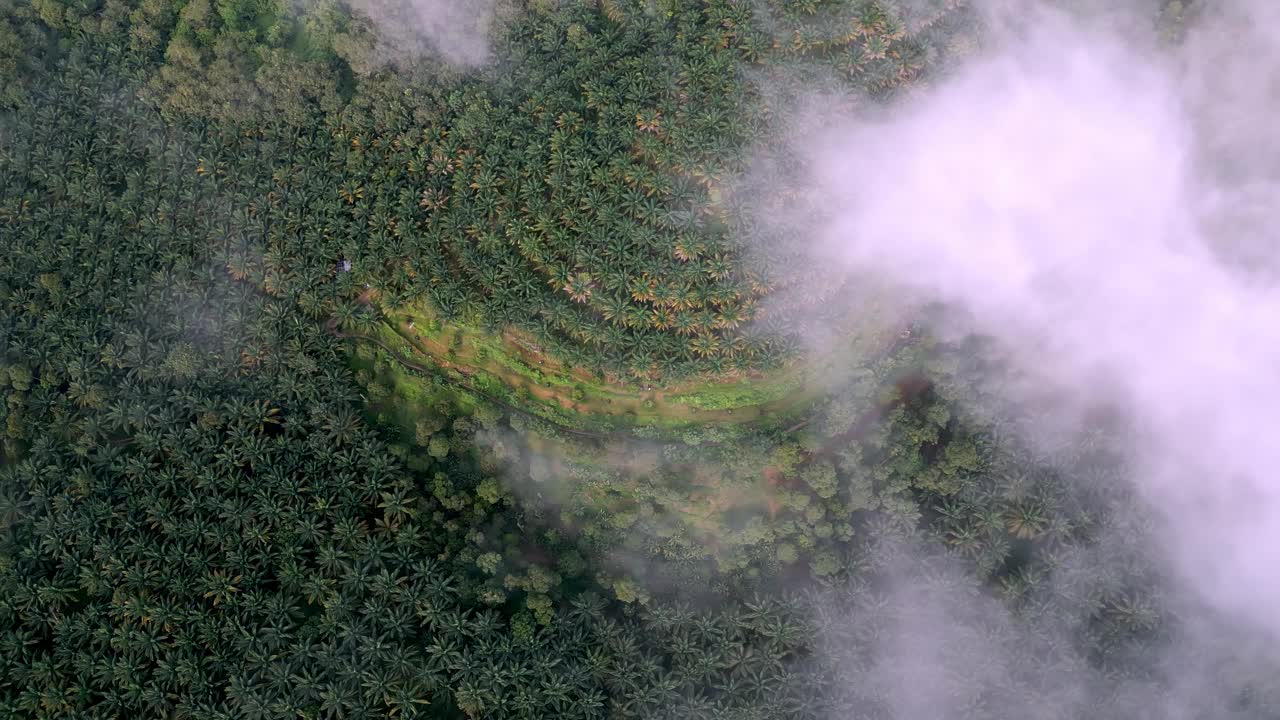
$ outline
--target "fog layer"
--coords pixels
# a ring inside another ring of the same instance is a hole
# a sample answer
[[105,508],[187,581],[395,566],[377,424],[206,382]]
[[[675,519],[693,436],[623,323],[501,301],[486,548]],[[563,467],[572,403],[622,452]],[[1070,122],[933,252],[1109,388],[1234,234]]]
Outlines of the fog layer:
[[[1114,533],[1064,559],[1044,588],[1036,628],[967,582],[960,568],[919,547],[902,547],[885,573],[893,580],[870,595],[855,590],[820,604],[849,634],[827,642],[849,671],[850,708],[871,700],[902,720],[936,717],[1249,717],[1240,687],[1270,687],[1280,628],[1280,481],[1280,443],[1273,438],[1280,406],[1280,261],[1272,235],[1280,217],[1280,142],[1268,127],[1280,106],[1280,4],[1239,1],[1214,4],[1171,46],[1118,5],[1072,15],[1029,3],[988,2],[989,43],[978,57],[876,115],[793,122],[823,129],[787,142],[804,148],[810,216],[799,222],[817,267],[843,266],[851,276],[891,284],[903,305],[940,303],[950,317],[938,333],[992,337],[1010,376],[983,378],[1005,411],[1056,397],[1055,410],[1019,428],[1030,442],[1079,429],[1082,407],[1107,405],[1121,412],[1133,433],[1119,439],[1131,488],[1154,520],[1153,528]],[[1091,621],[1080,598],[1105,590],[1140,565],[1168,574],[1164,608],[1176,617],[1163,638],[1146,644],[1143,677],[1111,677],[1072,646]]]
[[380,60],[396,62],[409,60],[428,51],[435,53],[448,64],[464,68],[482,65],[490,59],[490,31],[497,13],[497,0],[352,0],[352,6],[371,20],[378,33]]
[[1245,616],[1260,629],[1280,636],[1280,580],[1274,561],[1280,551],[1280,486],[1271,476],[1280,463],[1280,444],[1272,439],[1280,397],[1280,295],[1269,273],[1255,272],[1259,259],[1270,258],[1277,208],[1258,199],[1274,198],[1274,149],[1268,126],[1278,104],[1269,79],[1279,75],[1273,10],[1237,3],[1201,20],[1180,50],[1161,50],[1141,36],[1113,34],[1044,9],[1010,30],[991,54],[891,113],[889,122],[849,122],[816,141],[812,164],[816,190],[835,217],[822,228],[818,254],[894,281],[914,298],[941,302],[965,312],[975,331],[998,338],[1023,368],[1073,396],[1113,402],[1128,411],[1141,436],[1133,449],[1139,490],[1166,521],[1167,544],[1190,585],[1217,606]]

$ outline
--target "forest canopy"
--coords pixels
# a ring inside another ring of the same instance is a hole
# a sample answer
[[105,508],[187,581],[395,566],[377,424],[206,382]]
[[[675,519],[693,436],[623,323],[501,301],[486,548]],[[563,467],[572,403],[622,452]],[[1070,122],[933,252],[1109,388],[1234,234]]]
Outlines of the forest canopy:
[[[948,331],[946,307],[896,300],[867,279],[814,265],[796,209],[807,211],[789,124],[804,103],[827,102],[839,112],[887,113],[955,73],[992,41],[987,4],[958,0],[416,0],[17,0],[0,8],[0,490],[0,716],[19,718],[671,718],[1174,717],[1158,701],[1173,694],[1187,717],[1274,717],[1278,707],[1274,657],[1246,646],[1244,630],[1182,596],[1153,546],[1158,519],[1131,482],[1123,418],[1091,406],[1048,441],[1028,435],[994,388],[1023,379],[983,338]],[[1154,0],[1141,6],[1142,26],[1165,47],[1178,45],[1200,4]],[[929,688],[914,695],[901,679],[914,674]],[[1187,700],[1187,677],[1209,689]]]

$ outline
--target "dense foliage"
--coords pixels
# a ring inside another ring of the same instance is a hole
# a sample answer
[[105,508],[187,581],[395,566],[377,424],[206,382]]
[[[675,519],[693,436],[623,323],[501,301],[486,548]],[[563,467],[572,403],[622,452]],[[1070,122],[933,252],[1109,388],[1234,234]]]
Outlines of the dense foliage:
[[[779,366],[793,348],[784,323],[755,322],[773,294],[813,289],[779,255],[753,252],[758,230],[724,190],[775,120],[769,86],[825,67],[870,99],[884,99],[965,48],[975,30],[965,3],[787,2],[528,3],[494,35],[501,63],[480,72],[381,63],[374,28],[340,6],[228,1],[31,0],[6,7],[0,21],[0,253],[0,417],[0,707],[5,717],[894,717],[900,710],[876,660],[883,630],[915,609],[900,584],[991,602],[1008,622],[974,621],[1020,670],[998,687],[975,666],[955,677],[956,716],[988,717],[1011,698],[1053,697],[1045,717],[1139,717],[1119,689],[1166,686],[1149,652],[1178,633],[1177,612],[1161,602],[1162,572],[1134,551],[1146,536],[1102,423],[1045,450],[960,412],[985,389],[972,383],[971,347],[939,345],[917,329],[849,364],[799,420],[662,432],[591,433],[494,401],[439,374],[409,373],[430,410],[401,414],[403,367],[387,349],[350,342],[333,331],[374,327],[379,307],[426,303],[443,317],[486,329],[523,328],[571,363],[648,379]],[[1227,684],[1259,712],[1275,707],[1259,669],[1230,668]],[[1051,693],[1052,678],[1088,675],[1091,690],[1068,701]],[[1118,532],[1130,539],[1100,561],[1097,550]]]

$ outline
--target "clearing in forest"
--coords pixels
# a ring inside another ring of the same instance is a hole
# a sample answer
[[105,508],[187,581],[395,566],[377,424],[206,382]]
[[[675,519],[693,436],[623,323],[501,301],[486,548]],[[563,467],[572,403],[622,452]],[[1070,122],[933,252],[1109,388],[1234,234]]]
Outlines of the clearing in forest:
[[571,367],[516,330],[495,334],[445,322],[425,307],[385,309],[382,323],[354,338],[375,342],[405,369],[420,372],[438,371],[454,382],[512,407],[570,427],[615,430],[645,426],[670,430],[698,425],[725,425],[786,420],[821,396],[827,379],[837,373],[836,364],[848,365],[851,357],[867,357],[870,350],[885,343],[884,330],[853,338],[850,348],[819,358],[793,361],[775,371],[724,378],[700,378],[662,386],[627,381],[582,368]]

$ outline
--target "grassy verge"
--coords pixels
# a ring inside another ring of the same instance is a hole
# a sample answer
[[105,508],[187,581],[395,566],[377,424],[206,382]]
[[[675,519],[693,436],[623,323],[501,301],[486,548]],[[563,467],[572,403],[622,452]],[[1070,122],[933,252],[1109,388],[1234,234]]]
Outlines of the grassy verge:
[[507,390],[507,399],[557,421],[586,417],[597,427],[616,429],[638,426],[677,429],[698,425],[735,424],[756,421],[769,414],[793,410],[813,400],[813,395],[805,393],[804,372],[796,367],[784,368],[766,376],[673,387],[653,387],[622,382],[566,366],[553,356],[543,353],[537,344],[512,332],[496,335],[441,322],[424,307],[389,312],[385,326],[399,342],[413,349],[413,357],[462,373],[479,388],[493,394]]
[[[427,307],[419,305],[400,308],[383,308],[383,320],[355,335],[356,340],[367,346],[377,345],[394,361],[384,367],[379,382],[407,406],[431,401],[420,385],[438,386],[443,382],[469,394],[473,402],[490,402],[541,421],[570,434],[603,435],[623,433],[652,438],[685,438],[687,442],[700,442],[699,438],[731,437],[744,429],[782,429],[793,425],[825,392],[832,378],[848,371],[851,358],[872,358],[886,348],[886,327],[870,322],[835,348],[767,373],[689,381],[673,386],[647,386],[568,366],[519,332],[489,333],[462,325],[443,322]],[[411,408],[391,410],[396,415],[412,415]]]

